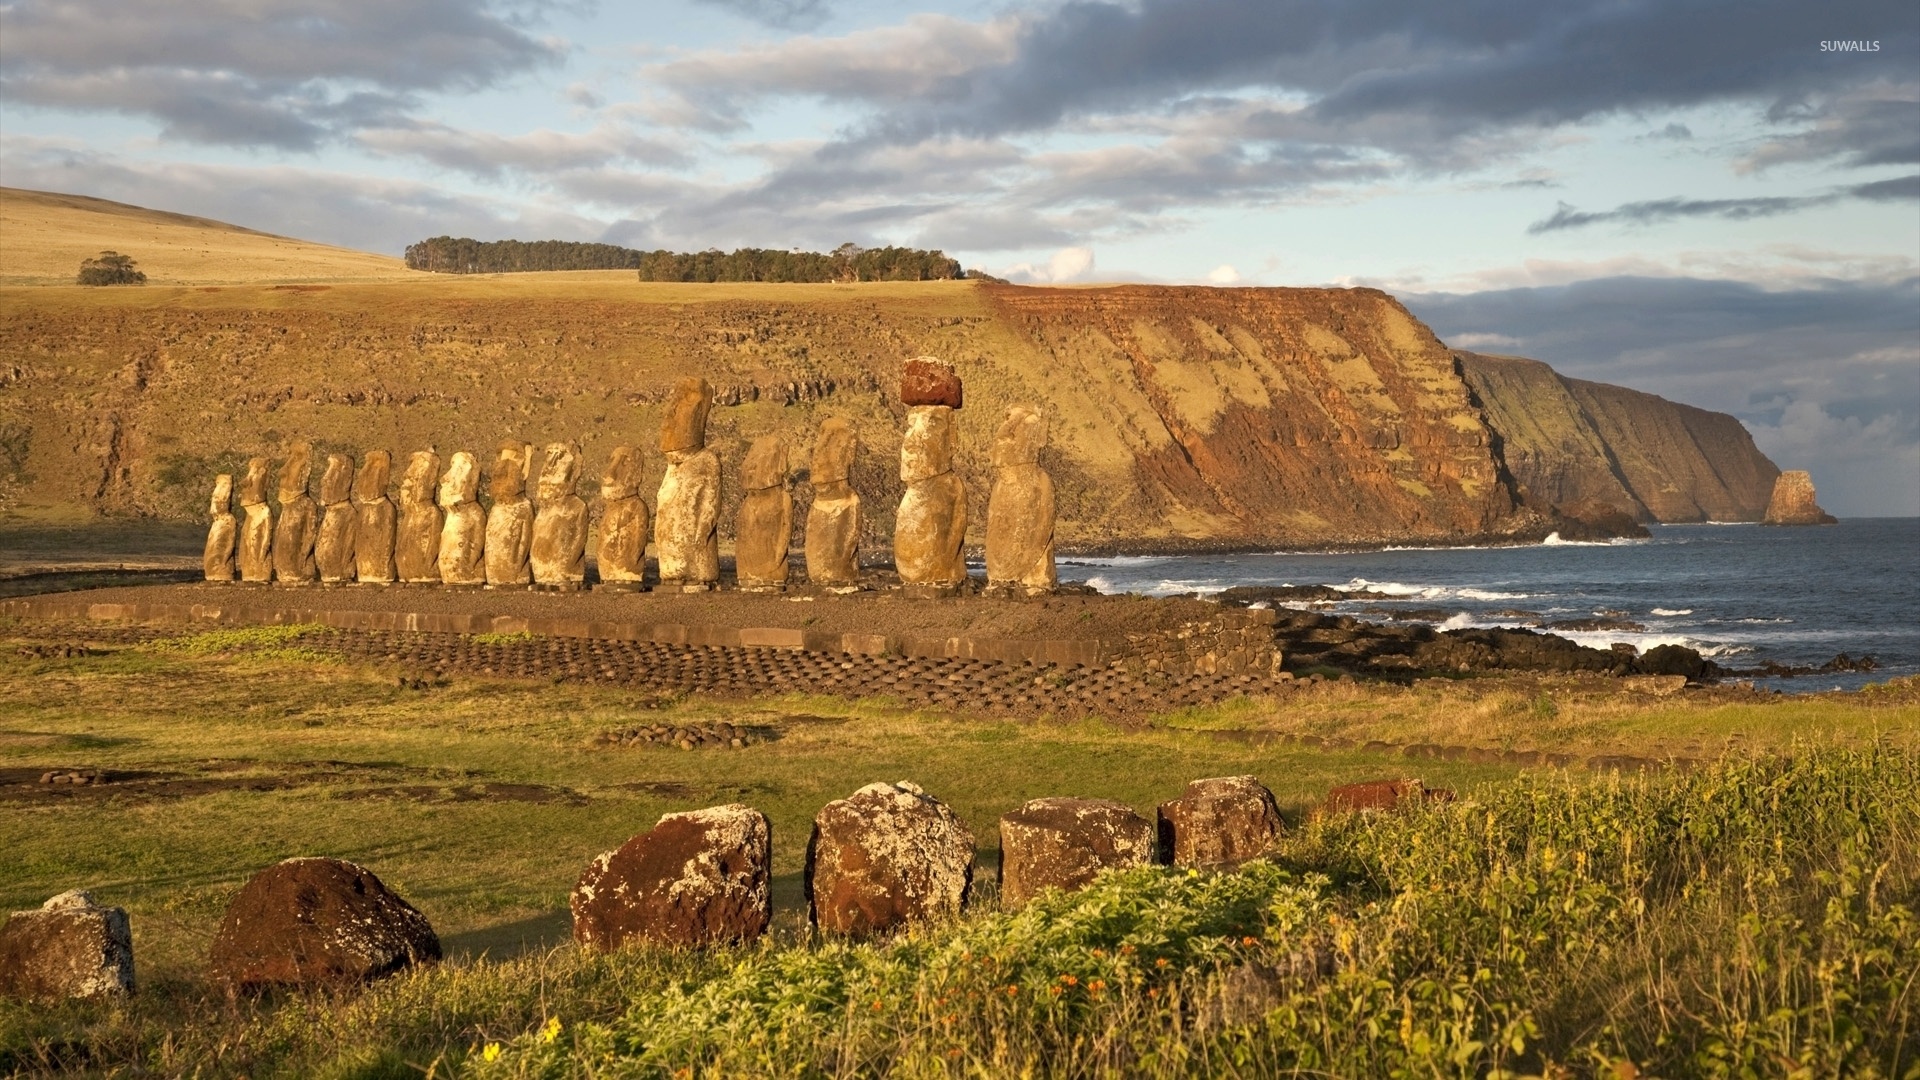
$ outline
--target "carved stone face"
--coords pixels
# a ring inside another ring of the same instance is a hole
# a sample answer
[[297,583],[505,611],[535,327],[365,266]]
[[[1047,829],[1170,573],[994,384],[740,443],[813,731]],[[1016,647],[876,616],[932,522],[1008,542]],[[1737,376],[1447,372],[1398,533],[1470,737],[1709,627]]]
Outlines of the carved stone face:
[[834,417],[823,422],[811,461],[810,482],[817,486],[847,481],[858,446],[851,423],[844,418]]
[[365,456],[354,483],[354,497],[361,502],[377,502],[385,497],[390,480],[391,456],[388,451],[370,451]]
[[997,432],[992,454],[992,464],[998,468],[1036,463],[1041,448],[1045,445],[1047,432],[1044,419],[1037,409],[1027,405],[1017,404],[1009,407],[1005,419]]
[[477,494],[479,475],[477,462],[472,453],[465,451],[457,451],[450,457],[447,469],[440,482],[438,500],[442,507],[451,507],[474,501]]
[[296,442],[289,447],[288,456],[281,470],[279,480],[279,494],[283,500],[307,496],[311,481],[312,451],[310,444],[303,442]]
[[788,452],[785,440],[776,435],[768,435],[755,440],[748,451],[741,470],[741,487],[747,491],[764,490],[785,486],[788,474]]
[[901,478],[903,482],[912,483],[950,472],[955,448],[955,432],[952,410],[943,406],[921,406],[908,409],[907,428],[903,438],[901,457]]
[[258,505],[267,502],[269,463],[266,457],[254,457],[249,460],[246,474],[240,488],[240,501],[242,505]]
[[542,504],[556,502],[574,494],[578,477],[579,447],[571,443],[550,443],[545,447],[544,461],[538,482],[538,495]]
[[408,466],[400,485],[400,500],[404,505],[419,506],[432,504],[436,479],[439,471],[439,457],[431,451],[419,451],[410,455]]
[[210,514],[216,518],[229,514],[234,485],[232,474],[218,474],[216,478],[210,501]]
[[614,447],[601,481],[601,496],[606,499],[623,499],[633,497],[639,493],[643,457],[633,446],[623,446]]
[[713,395],[712,387],[705,379],[694,377],[680,379],[662,422],[660,434],[660,451],[665,452],[698,449],[705,445],[706,426]]
[[526,480],[530,471],[533,449],[531,444],[509,441],[500,444],[494,466],[489,478],[489,491],[496,502],[516,501],[524,496]]
[[338,454],[329,454],[320,485],[320,501],[328,505],[349,501],[354,481],[354,468],[350,457]]

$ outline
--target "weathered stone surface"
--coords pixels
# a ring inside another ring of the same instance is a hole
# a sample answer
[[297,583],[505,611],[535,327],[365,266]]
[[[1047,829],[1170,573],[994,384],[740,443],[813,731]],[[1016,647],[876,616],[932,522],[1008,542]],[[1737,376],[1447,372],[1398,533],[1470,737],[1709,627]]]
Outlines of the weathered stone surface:
[[925,356],[908,360],[903,369],[901,384],[901,401],[908,406],[942,406],[958,410],[963,404],[963,389],[961,380],[950,365],[933,357]]
[[439,486],[438,503],[445,513],[438,557],[438,566],[442,583],[453,586],[480,586],[486,583],[484,553],[486,514],[477,501],[479,478],[478,464],[473,454],[463,450],[452,454]]
[[901,479],[907,484],[895,519],[894,558],[901,581],[909,585],[952,587],[966,582],[966,570],[963,552],[966,524],[966,495],[964,483],[951,469],[954,452],[955,432],[952,409],[944,406],[918,406],[909,409],[901,454]]
[[238,568],[242,580],[251,583],[264,583],[271,580],[273,568],[272,556],[273,524],[271,508],[267,503],[269,460],[261,456],[249,459],[247,470],[240,486],[241,519],[239,523]]
[[355,514],[354,551],[356,581],[365,584],[389,584],[395,579],[396,571],[394,556],[398,513],[387,492],[390,481],[391,455],[386,451],[370,451],[364,457],[354,483],[353,498]]
[[399,519],[395,547],[395,563],[399,581],[412,584],[435,583],[439,582],[438,551],[444,522],[442,512],[435,500],[440,458],[431,451],[419,451],[411,455],[399,488]]
[[273,535],[273,567],[275,580],[284,584],[301,585],[316,581],[319,574],[313,557],[318,531],[318,510],[309,494],[312,450],[309,444],[297,441],[291,447],[280,473],[277,498],[279,509]]
[[237,571],[236,550],[238,535],[238,521],[232,511],[233,478],[231,474],[220,474],[216,477],[209,504],[210,522],[206,541],[203,548],[203,573],[205,580],[212,582],[231,582]]
[[441,946],[428,920],[369,871],[353,863],[331,858],[297,858],[283,861],[253,876],[229,905],[211,947],[210,976],[215,981],[240,990],[278,985],[307,986],[360,982],[396,972],[409,965],[440,960]]
[[570,898],[574,939],[582,944],[609,950],[638,939],[674,946],[697,946],[751,941],[759,937],[770,921],[771,829],[767,816],[747,806],[733,804],[662,816],[654,829],[631,838],[617,850],[597,856],[585,869]]
[[532,444],[509,440],[500,444],[489,480],[489,491],[493,501],[487,515],[485,546],[486,583],[491,587],[529,586],[533,581],[530,556],[535,510],[525,491],[534,452]]
[[530,560],[535,584],[546,588],[578,589],[585,580],[585,547],[588,522],[586,504],[575,492],[579,474],[581,450],[577,443],[556,443],[546,445],[537,489],[538,504],[530,550]]
[[1028,405],[1011,406],[996,436],[992,458],[996,476],[989,500],[986,548],[986,567],[989,586],[1033,595],[1052,591],[1058,586],[1054,547],[1055,497],[1051,476],[1038,464],[1038,455],[1046,440],[1046,424],[1038,409]]
[[712,388],[706,380],[695,377],[686,377],[678,382],[661,424],[659,448],[663,453],[697,450],[705,446],[707,421],[713,398]]
[[666,454],[667,464],[656,503],[655,544],[661,583],[665,586],[710,586],[719,580],[717,525],[720,497],[720,467],[717,455],[710,449],[672,451]]
[[836,417],[822,422],[809,473],[813,494],[806,522],[804,549],[809,582],[820,585],[849,586],[858,582],[858,543],[861,529],[860,516],[861,499],[848,480],[858,444],[850,421]]
[[340,584],[355,580],[355,539],[357,528],[357,514],[352,500],[355,472],[352,460],[345,455],[329,454],[320,487],[320,522],[315,547],[315,561],[321,582],[328,584]]
[[622,445],[614,448],[601,483],[602,511],[599,533],[598,570],[602,582],[631,588],[644,581],[646,552],[651,524],[648,508],[640,496],[643,457],[636,448]]
[[47,1002],[75,998],[91,998],[131,994],[135,988],[134,958],[128,918],[123,908],[98,906],[87,892],[75,890],[54,896],[36,910],[14,912],[0,931],[0,998]]
[[1815,501],[1816,493],[1809,472],[1802,470],[1789,470],[1781,473],[1776,479],[1763,519],[1762,524],[1787,526],[1835,524],[1837,520],[1819,507]]
[[789,552],[793,520],[793,501],[788,482],[788,448],[785,440],[774,434],[754,440],[743,463],[741,477],[744,494],[736,519],[735,545],[738,586],[749,589],[769,589],[785,586],[789,575]]
[[1188,784],[1181,798],[1163,803],[1158,809],[1159,836],[1163,855],[1175,866],[1206,868],[1234,868],[1261,855],[1285,829],[1273,793],[1252,775],[1201,779]]
[[859,936],[881,935],[911,922],[958,915],[970,892],[975,837],[949,807],[910,782],[869,784],[846,799],[829,803],[817,814],[807,851],[805,879],[812,921],[822,931]]
[[1000,818],[1000,886],[1002,907],[1012,910],[1023,906],[1042,890],[1051,887],[1070,891],[1084,887],[1102,870],[1148,865],[1155,859],[1155,826],[1125,805],[1107,800],[1058,797],[1032,800]]
[[1451,801],[1455,795],[1449,789],[1428,789],[1420,779],[1370,781],[1339,786],[1330,790],[1323,808],[1326,812],[1393,809],[1406,805],[1417,805],[1432,801]]

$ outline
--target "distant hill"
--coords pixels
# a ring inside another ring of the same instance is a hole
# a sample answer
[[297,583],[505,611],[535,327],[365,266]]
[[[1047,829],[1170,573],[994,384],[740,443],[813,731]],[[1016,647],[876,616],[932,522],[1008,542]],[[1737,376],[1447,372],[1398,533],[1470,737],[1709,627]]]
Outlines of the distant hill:
[[82,261],[108,249],[133,257],[149,286],[392,280],[412,276],[400,259],[264,233],[217,221],[87,197],[0,187],[0,285],[73,285]]

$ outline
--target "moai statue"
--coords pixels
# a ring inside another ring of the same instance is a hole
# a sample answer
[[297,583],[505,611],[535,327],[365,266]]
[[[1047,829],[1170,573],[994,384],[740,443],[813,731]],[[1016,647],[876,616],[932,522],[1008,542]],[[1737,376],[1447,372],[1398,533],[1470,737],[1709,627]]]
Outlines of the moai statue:
[[396,577],[395,557],[397,510],[386,493],[390,482],[391,456],[387,451],[371,451],[366,454],[354,482],[353,497],[355,516],[354,543],[355,577],[359,584],[390,585]]
[[296,442],[291,447],[280,472],[278,496],[280,510],[274,530],[272,561],[275,581],[289,585],[305,585],[314,582],[318,576],[314,553],[318,530],[317,509],[310,493],[312,448],[306,442]]
[[860,532],[860,498],[848,481],[857,443],[851,423],[837,416],[822,423],[810,465],[810,481],[813,492],[805,529],[805,557],[809,581],[833,591],[851,591],[858,588],[857,546]]
[[238,550],[238,566],[242,582],[263,585],[271,581],[273,568],[272,555],[273,525],[271,508],[268,503],[268,482],[269,460],[263,456],[249,459],[246,475],[241,482],[239,496],[242,519],[240,526]]
[[897,570],[909,596],[951,596],[967,584],[967,574],[963,551],[966,523],[966,497],[964,481],[952,470],[956,435],[954,413],[961,399],[959,380],[952,370],[935,359],[922,357],[909,361],[902,382],[902,396],[909,409],[901,453],[901,478],[906,486],[896,517],[893,551]]
[[463,450],[453,453],[438,489],[438,504],[445,513],[438,554],[439,575],[443,584],[458,587],[480,587],[486,583],[484,552],[486,514],[477,501],[479,474],[477,461],[471,453]]
[[704,379],[689,377],[680,381],[661,427],[660,447],[668,462],[656,503],[655,538],[662,591],[701,592],[714,588],[719,578],[717,523],[720,494],[720,470],[717,455],[705,446],[705,429],[713,391]]
[[333,585],[351,583],[355,577],[356,512],[352,499],[355,476],[352,460],[345,455],[329,454],[320,485],[321,516],[315,548],[315,560],[322,584]]
[[587,510],[585,502],[575,493],[579,471],[580,447],[574,443],[551,443],[546,446],[537,488],[538,506],[532,535],[530,561],[536,589],[553,591],[575,591],[584,587]]
[[486,519],[485,554],[486,583],[489,588],[527,587],[533,580],[529,556],[536,512],[525,494],[534,449],[531,444],[513,441],[502,442],[488,483],[493,502]]
[[1045,420],[1038,410],[1028,405],[1011,405],[996,437],[991,456],[996,475],[989,500],[986,551],[988,586],[990,590],[1031,596],[1052,592],[1057,586],[1054,545],[1055,497],[1051,477],[1038,463],[1038,455],[1046,440]]
[[432,451],[419,451],[411,455],[399,488],[399,518],[395,546],[395,566],[400,581],[409,584],[430,584],[439,582],[438,555],[444,521],[442,512],[435,501],[436,483],[440,469],[440,458]]
[[633,447],[622,445],[613,450],[601,483],[602,514],[600,524],[597,564],[602,591],[635,592],[644,590],[645,554],[650,529],[649,510],[640,495],[643,455]]
[[233,489],[232,474],[219,474],[216,478],[210,501],[210,524],[203,552],[203,573],[206,581],[225,583],[233,582],[236,572],[236,547],[238,524],[231,508]]
[[753,441],[741,468],[741,483],[744,493],[736,520],[736,572],[738,587],[747,591],[783,591],[788,580],[793,501],[789,487],[788,450],[785,439],[773,434]]

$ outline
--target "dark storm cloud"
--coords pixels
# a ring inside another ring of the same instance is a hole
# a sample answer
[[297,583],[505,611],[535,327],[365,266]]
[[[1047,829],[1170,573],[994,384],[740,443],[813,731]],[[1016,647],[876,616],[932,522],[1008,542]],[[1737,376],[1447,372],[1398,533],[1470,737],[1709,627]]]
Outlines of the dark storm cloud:
[[200,142],[311,149],[335,132],[391,121],[410,107],[419,92],[478,89],[559,57],[561,48],[527,33],[523,18],[478,0],[254,0],[217,5],[195,0],[148,0],[135,4],[95,0],[0,4],[0,33],[7,45],[0,63],[0,92],[14,103],[120,112],[154,117],[169,137]]
[[1719,199],[1686,199],[1677,197],[1629,203],[1608,211],[1584,212],[1561,202],[1553,215],[1527,227],[1531,235],[1601,224],[1644,226],[1685,218],[1716,218],[1738,221],[1775,216],[1836,203],[1848,197],[1876,201],[1920,200],[1920,174],[1855,185],[1840,191],[1808,196]]

